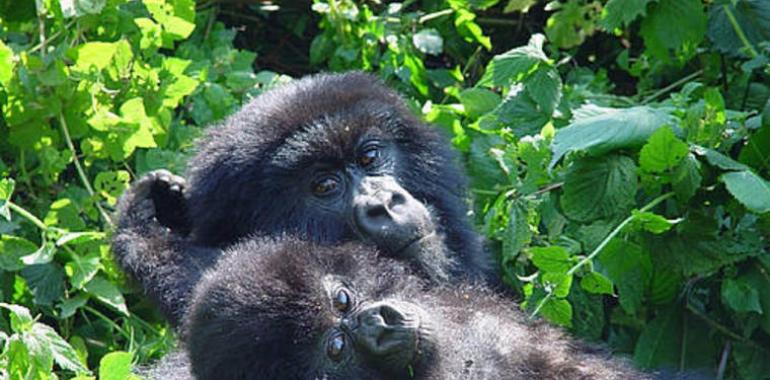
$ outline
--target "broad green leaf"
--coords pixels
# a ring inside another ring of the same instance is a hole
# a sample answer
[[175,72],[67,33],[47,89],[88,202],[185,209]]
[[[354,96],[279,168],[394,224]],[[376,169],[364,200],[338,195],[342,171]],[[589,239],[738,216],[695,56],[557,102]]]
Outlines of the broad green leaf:
[[763,119],[767,119],[767,125],[763,125],[760,129],[751,135],[748,141],[741,151],[739,158],[740,162],[751,166],[758,169],[764,168],[766,169],[770,168],[770,99],[763,113]]
[[685,58],[693,55],[697,46],[704,39],[707,22],[707,18],[702,0],[660,0],[651,6],[649,12],[642,22],[640,32],[648,52],[664,61],[671,61],[675,54],[684,54]]
[[645,325],[639,338],[636,343],[636,347],[634,351],[634,362],[642,368],[657,368],[666,365],[678,364],[676,362],[672,363],[672,358],[679,358],[681,339],[681,312],[675,308],[671,307],[661,311],[657,317]]
[[23,269],[24,265],[21,260],[23,257],[36,252],[38,248],[34,243],[22,238],[10,235],[2,235],[0,238],[0,269],[7,271],[17,271]]
[[648,253],[636,244],[615,238],[602,250],[598,257],[609,278],[617,286],[620,304],[627,313],[634,315],[641,307],[643,298],[652,276],[652,264]]
[[131,364],[134,356],[130,353],[117,351],[119,352],[113,352],[106,355],[100,360],[99,371],[99,380],[127,380],[131,374]]
[[735,347],[733,351],[733,355],[735,359],[736,369],[741,379],[760,379],[767,378],[767,374],[770,373],[770,353],[764,350],[758,350],[755,346],[745,343],[736,342]]
[[465,9],[459,8],[461,9],[455,9],[455,18],[454,23],[457,31],[467,42],[477,42],[488,50],[491,50],[491,43],[490,38],[484,35],[482,28],[475,22],[476,14]]
[[724,170],[731,170],[746,171],[750,170],[748,166],[736,161],[721,153],[715,150],[698,146],[693,146],[693,152],[701,156],[705,157],[710,164]]
[[72,256],[72,260],[65,264],[65,273],[70,277],[70,281],[75,288],[80,289],[93,278],[101,267],[99,253],[95,252],[84,256],[73,254]]
[[510,129],[515,135],[520,137],[534,135],[540,132],[550,119],[550,115],[546,115],[538,109],[538,106],[521,85],[514,85],[507,95],[499,105],[491,112],[482,116],[479,120],[479,125],[485,130],[497,130],[505,128]]
[[752,46],[757,47],[759,42],[767,41],[770,31],[770,2],[763,0],[742,0],[716,3],[710,7],[707,34],[716,49],[723,53],[734,55],[739,55],[745,46],[741,39],[736,32],[725,10],[725,6],[730,10],[743,34]]
[[553,273],[562,274],[566,273],[572,265],[569,252],[561,246],[549,246],[547,247],[534,247],[530,249],[532,262],[535,266],[544,271]]
[[566,153],[576,151],[584,151],[593,156],[598,156],[617,149],[635,147],[644,144],[657,129],[664,125],[676,125],[671,115],[665,111],[644,106],[621,109],[592,106],[586,106],[582,108],[590,108],[584,114],[591,116],[577,118],[568,126],[557,131],[552,144],[553,157],[549,167],[552,168]]
[[25,336],[25,339],[34,339],[38,343],[47,347],[56,363],[62,368],[75,372],[88,372],[88,370],[79,359],[77,353],[70,344],[65,341],[62,337],[58,335],[54,329],[42,323],[35,323],[29,335]]
[[105,68],[111,63],[113,55],[115,54],[117,47],[116,43],[100,42],[89,42],[78,46],[72,49],[72,54],[76,64],[71,68],[75,71],[87,73],[92,67],[101,70]]
[[678,165],[679,163],[689,151],[688,145],[677,138],[670,127],[663,127],[655,131],[647,143],[641,148],[639,161],[641,169],[648,172],[659,173],[667,171]]
[[607,31],[611,32],[615,29],[628,26],[640,16],[646,15],[646,8],[648,4],[658,0],[609,0],[602,10],[600,25]]
[[64,293],[64,272],[61,266],[55,262],[50,262],[45,264],[27,266],[21,270],[21,276],[25,279],[30,290],[34,297],[34,302],[38,305],[48,306],[53,304],[53,302],[61,298]]
[[492,110],[500,104],[502,98],[498,94],[489,90],[481,88],[470,88],[464,90],[459,93],[459,98],[468,116],[474,119]]
[[586,222],[598,219],[607,218],[626,213],[633,206],[637,188],[636,167],[631,159],[625,156],[617,155],[611,155],[600,158],[584,158],[574,163],[567,172],[563,188],[564,192],[561,198],[561,205],[566,217],[577,221]]
[[552,2],[546,5],[546,10],[556,10],[548,19],[545,26],[545,32],[549,41],[560,48],[565,49],[575,47],[583,43],[587,37],[593,34],[595,30],[594,16],[596,17],[595,5],[591,4],[586,4],[581,1],[570,0],[565,3],[557,2]]
[[604,294],[613,295],[613,283],[607,278],[601,274],[597,272],[589,272],[581,278],[580,284],[582,288],[590,293],[599,294]]
[[0,216],[4,218],[8,221],[12,220],[11,219],[11,215],[9,206],[8,206],[15,187],[15,183],[13,179],[9,178],[4,178],[0,180]]
[[701,165],[692,153],[688,153],[674,170],[671,180],[676,196],[679,200],[685,202],[692,198],[701,185],[702,177],[700,173]]
[[33,253],[29,255],[22,257],[22,262],[27,266],[31,265],[44,264],[48,263],[52,261],[57,250],[55,245],[51,242],[46,241]]
[[2,41],[0,41],[0,84],[7,87],[12,77],[15,64],[13,51]]
[[86,228],[85,223],[76,204],[70,198],[63,198],[55,201],[51,204],[48,212],[43,221],[48,226],[71,230],[82,230]]
[[527,220],[528,214],[527,204],[522,202],[514,202],[510,206],[509,218],[502,241],[503,247],[503,260],[511,261],[515,259],[521,249],[531,241],[533,235]]
[[488,65],[483,76],[478,82],[478,86],[485,86],[489,87],[502,86],[507,86],[520,80],[522,76],[527,75],[537,64],[550,61],[543,51],[543,44],[546,38],[541,34],[536,34],[531,37],[528,45],[515,48],[505,53],[495,56]]
[[124,297],[116,286],[104,278],[96,275],[92,280],[85,284],[84,289],[98,300],[113,308],[123,314],[128,315],[129,313],[126,307]]
[[74,297],[66,299],[59,305],[61,312],[59,316],[61,318],[69,318],[75,314],[77,310],[84,306],[88,301],[88,294],[80,293]]
[[540,314],[552,323],[566,327],[572,327],[572,313],[573,315],[572,305],[566,300],[563,299],[549,298],[540,310]]
[[649,301],[656,305],[663,305],[670,304],[677,297],[683,286],[683,278],[679,272],[669,266],[661,265],[660,263],[656,263],[653,273],[650,288],[649,297]]
[[719,177],[725,184],[729,192],[750,211],[758,213],[765,213],[770,211],[770,183],[749,170],[726,173]]
[[550,116],[560,101],[562,94],[562,81],[556,69],[545,66],[541,66],[530,76],[525,81],[525,89],[532,99],[537,103],[543,114]]
[[440,55],[443,51],[443,40],[438,31],[432,28],[427,28],[419,31],[412,36],[412,41],[416,48],[422,52],[427,54]]
[[738,312],[756,312],[761,314],[763,311],[760,303],[758,290],[754,288],[753,284],[750,283],[740,276],[739,278],[728,278],[722,282],[721,291],[722,301],[732,309]]
[[7,309],[11,312],[11,327],[14,332],[23,332],[27,331],[33,327],[34,320],[28,308],[20,305],[9,304],[5,303],[0,303],[0,307]]

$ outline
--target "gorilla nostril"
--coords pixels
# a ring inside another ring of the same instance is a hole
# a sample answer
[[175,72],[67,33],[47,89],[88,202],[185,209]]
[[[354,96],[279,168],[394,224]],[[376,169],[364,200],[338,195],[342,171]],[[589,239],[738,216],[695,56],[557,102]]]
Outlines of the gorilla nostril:
[[401,205],[406,203],[406,198],[403,193],[398,192],[396,192],[392,194],[391,201],[391,205],[395,206],[397,205]]
[[383,217],[388,215],[388,212],[384,205],[373,205],[375,206],[368,207],[366,210],[366,216],[373,219],[376,218]]
[[405,317],[397,310],[389,306],[385,305],[380,308],[379,312],[386,325],[398,325],[402,323]]

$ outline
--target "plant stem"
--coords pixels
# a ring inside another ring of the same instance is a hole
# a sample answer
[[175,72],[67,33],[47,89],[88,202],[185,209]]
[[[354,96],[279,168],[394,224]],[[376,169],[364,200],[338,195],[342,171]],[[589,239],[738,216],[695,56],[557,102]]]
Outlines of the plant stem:
[[[67,127],[66,121],[62,113],[59,113],[59,123],[65,138],[65,140],[71,153],[77,172],[84,186],[91,197],[95,197],[95,193],[85,172],[79,160]],[[102,207],[97,198],[94,203],[102,216],[110,227],[114,228],[114,224],[109,215]]]
[[45,223],[31,213],[25,209],[21,207],[10,201],[7,201],[7,204],[10,209],[32,223],[37,227],[44,231],[48,231],[49,227],[45,225]]
[[[636,218],[633,213],[625,219],[609,233],[597,247],[588,255],[581,260],[566,272],[566,276],[572,276],[576,271],[596,257],[609,243],[614,237],[618,235],[623,228]],[[663,201],[673,196],[675,192],[668,192],[654,199],[640,209],[639,212],[644,212],[648,211]],[[549,291],[543,299],[538,304],[534,311],[531,313],[530,318],[534,318],[539,312],[548,300],[553,297],[553,292]]]
[[694,79],[704,72],[702,69],[682,78],[671,84],[657,91],[643,100],[640,104],[646,104],[654,100],[658,97],[662,95],[667,93],[683,84],[688,82]]
[[733,28],[737,35],[744,45],[744,46],[749,52],[752,59],[758,56],[758,52],[754,48],[749,41],[730,8],[726,3],[722,6]]
[[422,24],[428,21],[447,15],[454,13],[454,9],[448,8],[450,9],[446,9],[439,11],[427,14],[419,18],[418,23]]

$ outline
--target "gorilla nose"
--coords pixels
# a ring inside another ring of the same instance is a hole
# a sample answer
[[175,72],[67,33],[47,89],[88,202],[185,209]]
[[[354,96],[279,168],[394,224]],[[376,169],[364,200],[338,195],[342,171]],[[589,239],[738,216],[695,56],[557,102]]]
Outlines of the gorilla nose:
[[404,323],[407,318],[404,314],[394,307],[387,304],[374,305],[361,312],[358,317],[359,321],[356,336],[356,342],[363,348],[370,353],[375,355],[386,354],[401,350],[414,344],[413,333]]

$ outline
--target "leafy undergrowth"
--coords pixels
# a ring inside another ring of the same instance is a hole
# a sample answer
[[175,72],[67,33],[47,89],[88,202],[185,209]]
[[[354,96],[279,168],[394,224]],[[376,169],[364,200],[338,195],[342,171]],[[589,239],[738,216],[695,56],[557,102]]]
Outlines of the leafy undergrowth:
[[[465,160],[472,185],[473,216],[499,261],[504,280],[517,291],[522,309],[534,318],[543,317],[586,340],[602,341],[643,368],[701,368],[722,379],[770,379],[770,165],[770,3],[762,0],[601,0],[419,1],[362,5],[347,1],[318,1],[298,12],[275,5],[183,0],[52,0],[23,2],[0,0],[0,235],[0,376],[12,379],[85,378],[125,379],[136,366],[149,363],[173,348],[173,333],[143,296],[113,264],[108,243],[115,200],[135,176],[162,167],[181,173],[192,142],[204,127],[221,120],[249,98],[290,79],[259,65],[258,54],[307,42],[302,71],[362,69],[375,72],[403,93],[416,112],[447,132]],[[236,31],[262,30],[283,37],[235,47]]]

